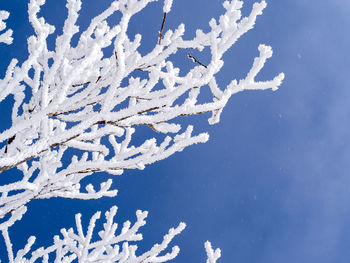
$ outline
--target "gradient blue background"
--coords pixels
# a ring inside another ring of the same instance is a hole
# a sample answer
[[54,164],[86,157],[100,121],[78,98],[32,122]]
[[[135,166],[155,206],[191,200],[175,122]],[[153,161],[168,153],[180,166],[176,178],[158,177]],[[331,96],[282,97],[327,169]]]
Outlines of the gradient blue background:
[[[225,65],[218,82],[223,86],[234,78],[242,78],[248,71],[260,43],[272,45],[274,53],[259,76],[259,80],[267,80],[284,71],[286,78],[278,92],[267,91],[245,92],[234,96],[224,110],[220,124],[209,126],[206,121],[207,115],[193,118],[197,132],[209,130],[211,137],[208,143],[191,147],[163,161],[147,167],[144,171],[128,171],[114,180],[114,186],[120,191],[117,197],[91,201],[52,199],[31,202],[26,216],[10,230],[15,250],[22,248],[29,235],[36,234],[38,246],[51,244],[53,235],[59,233],[60,228],[74,226],[74,213],[83,212],[85,222],[97,210],[105,211],[115,204],[119,206],[118,218],[119,222],[129,219],[134,221],[136,209],[149,210],[148,224],[141,230],[144,236],[140,251],[151,247],[153,243],[160,241],[169,228],[184,220],[189,227],[172,243],[180,245],[181,251],[175,262],[205,262],[204,242],[209,239],[215,247],[222,248],[222,257],[219,262],[226,263],[230,262],[289,263],[296,262],[341,263],[350,261],[350,157],[350,87],[348,77],[350,73],[350,0],[267,0],[268,6],[258,19],[255,28],[243,36],[239,41],[224,57]],[[181,22],[186,23],[187,37],[192,37],[196,28],[209,29],[207,21],[223,12],[222,1],[210,0],[174,0],[173,8],[166,21],[166,28],[173,28]],[[16,57],[23,61],[26,55],[26,38],[33,33],[27,21],[26,0],[1,0],[0,8],[12,13],[7,25],[14,29],[15,42],[12,46],[0,45],[1,77],[11,58]],[[142,13],[138,14],[130,25],[130,34],[143,33],[143,52],[148,51],[155,44],[162,18],[162,3],[153,3]],[[55,24],[59,33],[66,14],[63,0],[48,0],[42,12],[49,22]],[[91,17],[101,11],[111,1],[103,0],[84,0],[80,23],[84,26]],[[9,100],[0,105],[0,119],[1,131],[9,126]],[[4,243],[0,240],[0,258],[6,263]],[[16,173],[12,171],[1,175],[0,182],[8,180]],[[247,14],[254,0],[246,0],[243,12]],[[191,61],[183,60],[178,65],[188,69]],[[195,53],[205,63],[209,57]],[[97,182],[108,177],[103,174]]]

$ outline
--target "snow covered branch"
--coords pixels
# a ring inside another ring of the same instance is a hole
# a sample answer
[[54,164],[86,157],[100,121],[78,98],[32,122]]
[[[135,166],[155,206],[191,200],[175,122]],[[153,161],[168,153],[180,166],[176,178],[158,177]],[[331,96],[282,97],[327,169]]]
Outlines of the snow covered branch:
[[[13,31],[10,29],[9,28],[6,32],[2,33],[0,33],[0,43],[11,44],[13,40],[12,35]],[[6,29],[6,23],[3,21],[9,18],[10,13],[9,12],[2,10],[0,10],[0,31],[2,31]]]
[[[105,213],[105,222],[103,225],[103,229],[96,234],[94,231],[97,221],[100,217],[100,212],[95,213],[91,218],[86,233],[84,232],[81,220],[81,214],[76,214],[76,231],[72,228],[68,229],[61,229],[61,236],[54,236],[54,244],[46,248],[42,247],[32,250],[36,238],[33,236],[29,238],[24,248],[18,251],[15,258],[12,251],[12,244],[7,239],[7,247],[11,254],[10,263],[23,263],[36,262],[39,258],[44,262],[68,263],[77,260],[80,262],[122,262],[139,263],[166,262],[175,258],[180,250],[178,246],[173,246],[170,252],[166,253],[164,252],[174,237],[183,231],[186,226],[182,221],[176,228],[171,228],[168,233],[163,237],[163,241],[159,244],[155,244],[152,248],[138,256],[136,255],[137,245],[131,245],[130,242],[134,243],[142,240],[142,234],[138,233],[139,229],[146,224],[147,212],[136,211],[137,220],[133,225],[127,220],[119,232],[118,225],[114,220],[118,208],[115,206]],[[205,246],[207,254],[207,263],[215,263],[220,256],[220,249],[213,250],[209,241],[206,241]]]
[[[131,245],[130,242],[134,243],[142,240],[142,234],[138,233],[139,229],[146,223],[147,212],[136,211],[137,220],[133,225],[128,221],[125,222],[119,232],[118,225],[114,220],[118,208],[115,206],[105,213],[105,222],[101,231],[94,233],[95,226],[97,221],[100,217],[100,212],[95,213],[91,218],[86,233],[84,232],[81,220],[81,214],[76,214],[76,231],[72,228],[68,229],[61,229],[61,236],[54,236],[54,244],[46,248],[42,247],[34,250],[32,248],[36,240],[34,236],[30,237],[24,248],[18,251],[15,258],[11,250],[12,257],[10,263],[24,263],[35,262],[40,259],[44,262],[66,263],[75,261],[80,262],[120,262],[141,263],[164,262],[169,261],[175,258],[179,252],[179,248],[175,245],[170,252],[164,254],[164,251],[175,236],[182,232],[186,225],[182,222],[175,228],[171,228],[165,236],[160,244],[156,244],[149,250],[138,256],[136,255],[137,245]],[[11,249],[12,245],[8,242],[8,248]],[[212,256],[208,254],[208,258]]]
[[218,249],[213,250],[213,249],[210,242],[208,241],[205,242],[205,247],[207,255],[207,259],[206,263],[216,263],[216,262],[221,256],[221,251],[222,250]]
[[[194,144],[206,142],[210,136],[206,133],[193,135],[194,126],[182,127],[180,117],[206,113],[212,114],[208,120],[211,125],[219,122],[221,112],[233,94],[246,90],[277,90],[284,77],[283,72],[270,81],[254,81],[267,59],[272,56],[271,46],[259,45],[259,53],[246,77],[240,80],[234,80],[225,87],[219,87],[216,78],[223,66],[222,56],[243,34],[252,29],[258,16],[266,6],[266,2],[255,3],[250,14],[242,19],[241,10],[243,1],[233,0],[223,2],[224,12],[218,20],[211,19],[209,33],[198,30],[192,39],[184,39],[185,27],[182,23],[174,30],[164,31],[165,17],[171,10],[172,0],[165,0],[163,10],[164,14],[160,33],[152,51],[144,55],[140,53],[142,35],[129,36],[128,25],[133,16],[155,0],[114,0],[107,9],[92,19],[86,30],[81,31],[77,23],[82,4],[81,0],[68,0],[66,5],[68,12],[61,35],[57,35],[55,49],[49,50],[47,40],[55,31],[55,27],[47,23],[43,17],[39,17],[41,6],[45,4],[45,0],[30,0],[28,7],[29,20],[35,32],[28,40],[28,58],[21,64],[14,58],[9,65],[4,78],[0,80],[0,103],[10,96],[14,99],[12,111],[12,126],[0,133],[0,142],[3,146],[0,151],[0,173],[16,167],[23,175],[21,180],[0,186],[0,219],[6,218],[0,225],[4,238],[8,236],[7,229],[23,216],[26,211],[26,204],[35,199],[58,197],[84,199],[92,199],[116,195],[118,191],[110,189],[113,180],[108,180],[97,187],[90,184],[81,190],[80,180],[97,172],[106,172],[112,175],[119,175],[129,169],[143,169],[147,165],[161,160]],[[34,257],[44,257],[54,247],[65,255],[68,244],[72,244],[70,257],[89,257],[109,250],[94,250],[90,253],[89,241],[83,238],[82,233],[75,235],[68,231],[63,234],[68,243],[63,244],[58,238],[54,246],[37,252]],[[187,50],[210,51],[210,61],[205,65],[189,53],[188,57],[194,61],[191,70],[185,71],[173,66],[172,55],[183,49]],[[141,126],[152,128],[156,136],[137,145],[133,139]],[[143,258],[137,261],[132,247],[122,245],[122,252],[115,254],[116,259],[135,257],[136,262],[162,262]],[[210,245],[206,244],[209,262],[215,262],[220,253],[211,249]],[[199,102],[198,97],[203,89],[209,89],[212,95],[204,102]],[[12,30],[8,30],[0,36],[0,42],[11,43]],[[2,21],[8,18],[8,12],[0,11],[0,30],[5,30],[6,24]],[[116,24],[110,24],[108,18],[118,12],[122,16]],[[76,253],[73,243],[85,248],[82,254]],[[73,45],[73,36],[78,36],[78,42]],[[30,241],[22,256],[31,248]],[[63,155],[71,161],[62,162]],[[106,48],[111,48],[111,54],[105,52]],[[88,232],[94,230],[91,225]]]

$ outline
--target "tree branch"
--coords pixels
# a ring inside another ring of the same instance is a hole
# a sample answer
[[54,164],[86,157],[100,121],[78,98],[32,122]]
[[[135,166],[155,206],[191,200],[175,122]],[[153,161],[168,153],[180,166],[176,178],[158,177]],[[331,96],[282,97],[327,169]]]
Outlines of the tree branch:
[[164,12],[162,23],[159,35],[158,45],[159,45],[161,44],[162,36],[163,31],[164,27],[167,14],[168,13]]

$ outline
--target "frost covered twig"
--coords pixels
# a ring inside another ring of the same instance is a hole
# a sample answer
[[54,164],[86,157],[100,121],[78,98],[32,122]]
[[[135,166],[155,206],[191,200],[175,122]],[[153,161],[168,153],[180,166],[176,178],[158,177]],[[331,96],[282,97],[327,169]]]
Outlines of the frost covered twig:
[[[0,43],[11,44],[13,40],[12,35],[13,31],[10,29],[9,28],[6,32],[2,33],[0,33]],[[10,13],[6,11],[2,10],[0,10],[0,31],[2,31],[6,29],[6,23],[3,21],[5,20],[9,17]]]
[[213,250],[213,249],[210,242],[208,241],[206,241],[205,244],[205,248],[207,255],[207,259],[206,263],[216,263],[216,262],[221,256],[221,251],[222,250],[218,249]]

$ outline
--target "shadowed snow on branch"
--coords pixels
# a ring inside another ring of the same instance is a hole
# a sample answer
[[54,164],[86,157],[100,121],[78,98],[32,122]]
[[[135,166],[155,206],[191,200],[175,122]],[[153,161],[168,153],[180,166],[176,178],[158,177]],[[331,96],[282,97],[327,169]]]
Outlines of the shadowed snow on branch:
[[[28,58],[21,64],[14,58],[8,66],[4,79],[0,79],[0,102],[10,96],[14,98],[12,113],[12,126],[0,133],[0,140],[4,145],[0,152],[0,172],[14,168],[18,169],[23,175],[20,181],[0,186],[0,218],[8,218],[0,223],[0,228],[6,241],[10,262],[34,262],[33,260],[21,261],[33,244],[34,239],[30,239],[25,249],[14,257],[8,230],[26,211],[26,204],[35,199],[44,199],[55,197],[82,199],[95,199],[107,196],[115,196],[118,191],[110,189],[112,178],[97,187],[90,184],[83,190],[80,186],[80,180],[97,172],[106,172],[112,175],[119,175],[128,169],[142,169],[147,165],[161,160],[194,144],[206,142],[209,137],[207,133],[193,134],[194,126],[182,127],[177,118],[210,112],[209,124],[219,123],[221,112],[232,95],[243,90],[276,90],[284,78],[283,72],[270,81],[256,82],[255,78],[268,58],[272,56],[272,48],[263,44],[258,47],[259,54],[254,60],[251,68],[244,79],[234,80],[225,87],[218,87],[216,76],[223,66],[222,56],[240,37],[254,26],[257,17],[266,6],[265,0],[254,4],[248,17],[241,18],[242,1],[235,0],[223,2],[224,12],[218,20],[209,20],[210,32],[197,31],[191,40],[182,39],[186,28],[181,24],[174,30],[164,31],[167,13],[171,11],[172,1],[164,0],[164,14],[160,32],[153,49],[143,57],[139,52],[142,35],[128,36],[128,25],[133,16],[155,0],[125,0],[113,1],[107,9],[93,19],[85,31],[80,31],[77,21],[82,4],[80,0],[67,0],[68,15],[65,21],[62,35],[57,36],[55,50],[49,50],[46,39],[55,32],[55,28],[38,15],[44,0],[31,0],[28,6],[29,20],[36,34],[28,38]],[[78,258],[80,262],[98,262],[98,254],[106,262],[161,262],[152,248],[149,257],[136,256],[134,247],[124,244],[116,249],[113,244],[101,237],[101,248],[90,247],[91,235],[98,214],[91,219],[87,235],[83,235],[81,224],[77,218],[78,235],[68,231],[62,231],[66,243],[55,237],[55,245],[42,250],[36,250],[32,257],[46,257],[53,251],[60,253],[72,253],[68,258]],[[202,51],[206,48],[210,51],[210,61],[206,66],[188,52],[188,57],[193,60],[193,67],[186,72],[172,65],[171,56],[184,49]],[[163,136],[146,140],[140,145],[134,145],[132,140],[140,126],[147,126]],[[220,256],[219,250],[213,251],[210,244],[206,243],[208,262],[215,262]],[[211,98],[205,103],[198,102],[198,96],[205,87],[211,91]],[[117,11],[122,15],[118,24],[108,24],[107,19]],[[11,44],[11,30],[0,35],[0,42]],[[181,224],[177,229],[173,230],[161,245],[169,241],[184,228]],[[10,14],[0,11],[0,31],[7,26],[2,22]],[[70,156],[70,163],[62,163],[63,155]],[[79,35],[77,45],[71,45],[74,35]],[[178,254],[175,249],[164,262],[174,257]],[[114,50],[109,57],[104,51],[108,47]],[[135,72],[141,72],[142,77],[136,77]],[[114,208],[107,215],[116,214]],[[137,218],[142,221],[142,212]],[[112,217],[106,215],[107,221]],[[140,236],[135,236],[138,241]]]

